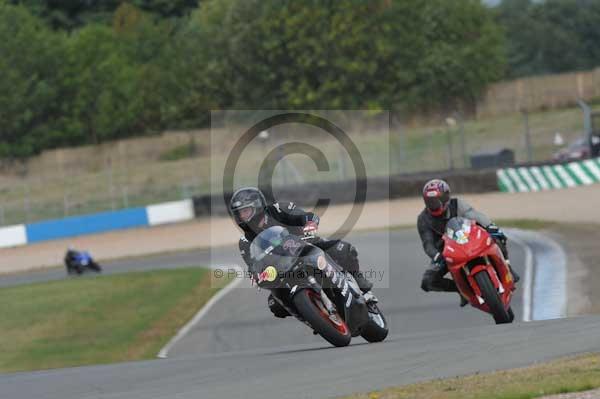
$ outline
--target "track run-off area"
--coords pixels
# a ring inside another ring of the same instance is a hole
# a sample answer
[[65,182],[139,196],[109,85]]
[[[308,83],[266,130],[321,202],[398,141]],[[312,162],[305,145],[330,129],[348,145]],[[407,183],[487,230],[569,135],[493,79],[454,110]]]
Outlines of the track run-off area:
[[[266,307],[267,292],[253,289],[247,281],[241,281],[217,302],[169,348],[166,359],[119,364],[0,375],[3,398],[196,398],[200,397],[267,398],[329,397],[436,378],[526,365],[560,356],[599,349],[598,332],[600,317],[587,317],[525,322],[520,320],[537,317],[561,317],[564,304],[559,299],[550,310],[536,291],[541,279],[535,277],[548,265],[537,262],[548,249],[536,238],[513,230],[510,248],[512,262],[523,278],[513,300],[517,322],[510,325],[495,326],[490,316],[469,307],[460,309],[458,295],[450,293],[424,293],[419,288],[421,276],[426,264],[415,229],[356,232],[347,237],[359,250],[362,269],[371,274],[381,305],[390,325],[390,335],[384,343],[370,344],[356,337],[349,348],[334,348],[295,319],[275,319]],[[240,262],[234,245],[208,249],[121,260],[105,263],[106,273],[157,268],[174,268],[202,264],[227,270]],[[48,270],[3,277],[1,285],[9,285],[63,278],[63,270]],[[560,279],[550,282],[559,293],[564,284]]]

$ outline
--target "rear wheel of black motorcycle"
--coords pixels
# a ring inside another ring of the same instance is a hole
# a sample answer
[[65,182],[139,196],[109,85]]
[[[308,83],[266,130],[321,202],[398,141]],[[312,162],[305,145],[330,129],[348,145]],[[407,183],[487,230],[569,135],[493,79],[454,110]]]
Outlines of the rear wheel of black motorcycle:
[[475,279],[481,291],[483,299],[487,303],[497,325],[512,322],[509,312],[505,309],[499,294],[493,284],[486,270],[475,274]]
[[320,295],[311,289],[304,289],[294,294],[293,301],[298,312],[311,326],[317,333],[334,346],[341,347],[349,345],[351,338],[351,333],[344,320],[337,313],[330,315],[322,302]]
[[379,309],[376,304],[369,304],[369,321],[365,327],[364,326],[361,332],[361,336],[367,341],[371,343],[380,342],[386,338],[388,334],[388,326],[384,316]]

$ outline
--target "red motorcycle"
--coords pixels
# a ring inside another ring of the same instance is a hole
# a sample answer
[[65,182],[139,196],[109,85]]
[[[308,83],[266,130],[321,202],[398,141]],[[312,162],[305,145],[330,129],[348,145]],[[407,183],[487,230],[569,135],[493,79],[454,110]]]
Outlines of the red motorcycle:
[[490,314],[494,317],[496,324],[511,323],[514,319],[514,314],[510,306],[511,300],[515,286],[512,274],[500,249],[488,232],[473,221],[459,217],[455,217],[449,220],[443,237],[444,243],[443,255],[447,263],[450,272],[462,296],[466,298],[472,306]]

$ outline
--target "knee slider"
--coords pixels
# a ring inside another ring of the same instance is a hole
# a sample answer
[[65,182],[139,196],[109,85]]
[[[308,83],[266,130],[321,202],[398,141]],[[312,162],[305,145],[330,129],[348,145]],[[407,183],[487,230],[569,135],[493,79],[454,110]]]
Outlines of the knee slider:
[[432,280],[430,275],[427,273],[423,276],[421,284],[421,289],[426,292],[432,291],[431,290]]
[[424,277],[421,283],[421,289],[426,292],[429,292],[430,290],[430,285],[426,280]]
[[358,253],[356,248],[352,245],[350,245],[349,253],[351,257],[356,258],[358,257]]
[[435,278],[435,272],[431,270],[427,270],[423,275],[421,285],[422,290],[426,292],[432,291]]

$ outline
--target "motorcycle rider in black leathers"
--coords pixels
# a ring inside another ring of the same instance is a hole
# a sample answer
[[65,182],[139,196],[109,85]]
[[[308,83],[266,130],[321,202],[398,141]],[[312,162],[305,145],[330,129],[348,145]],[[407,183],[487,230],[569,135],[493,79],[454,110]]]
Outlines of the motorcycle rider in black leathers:
[[65,254],[64,261],[66,267],[69,272],[76,272],[79,274],[83,273],[82,272],[82,268],[78,265],[76,260],[79,253],[71,246],[69,246]]
[[[462,217],[474,220],[481,226],[486,229],[495,240],[502,252],[511,270],[515,283],[519,281],[520,276],[511,268],[506,244],[507,239],[503,232],[484,214],[475,210],[463,200],[450,197],[450,187],[444,180],[434,179],[426,183],[423,189],[423,197],[425,204],[425,209],[418,215],[417,227],[425,252],[431,259],[431,264],[422,277],[421,287],[425,292],[433,291],[458,292],[457,286],[453,280],[443,277],[449,272],[442,254],[444,243],[442,237],[445,231],[447,221],[454,217]],[[465,306],[468,302],[461,295],[461,306]]]
[[[278,226],[285,227],[292,234],[302,236],[308,234],[313,236],[318,227],[319,217],[311,212],[307,212],[299,208],[292,202],[278,202],[268,205],[263,193],[257,188],[251,187],[246,187],[237,190],[232,196],[229,206],[229,213],[244,233],[238,242],[241,255],[247,265],[251,268],[252,262],[250,255],[250,245],[256,236],[269,227]],[[364,296],[367,303],[375,303],[379,300],[371,293],[372,283],[365,279],[360,271],[356,248],[348,242],[340,240],[327,240],[315,237],[311,239],[310,243],[322,249],[340,266],[354,276]],[[286,309],[277,302],[271,293],[268,299],[269,308],[276,317],[283,318],[290,315]]]

